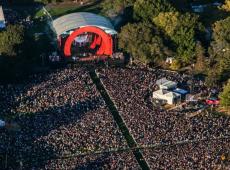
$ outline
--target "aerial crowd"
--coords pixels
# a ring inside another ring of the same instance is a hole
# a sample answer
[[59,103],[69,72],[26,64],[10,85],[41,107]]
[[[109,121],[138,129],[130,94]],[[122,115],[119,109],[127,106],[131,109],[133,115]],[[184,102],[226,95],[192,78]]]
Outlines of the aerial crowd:
[[[138,144],[142,146],[151,147],[158,147],[166,145],[175,145],[177,146],[168,149],[168,151],[161,148],[161,151],[167,155],[169,150],[175,151],[180,149],[180,144],[183,143],[191,142],[193,147],[193,142],[197,142],[200,147],[199,151],[213,158],[219,158],[221,154],[229,154],[230,150],[228,140],[223,140],[223,142],[212,142],[212,140],[221,140],[226,138],[229,139],[230,135],[230,118],[223,116],[217,116],[207,113],[191,117],[187,117],[183,109],[178,108],[168,111],[160,107],[153,107],[151,103],[151,93],[157,89],[156,81],[164,77],[170,80],[175,81],[183,88],[188,88],[188,81],[193,84],[193,93],[206,93],[210,89],[205,88],[205,85],[199,81],[191,78],[185,75],[181,75],[177,73],[160,70],[156,70],[125,68],[107,68],[103,69],[98,69],[97,72],[111,98],[112,98],[129,130]],[[154,153],[154,148],[153,151],[146,151],[145,153],[146,159],[154,170],[157,167],[156,160],[152,159],[151,153]],[[171,164],[164,163],[161,167],[168,169],[174,169],[178,166],[175,161],[170,161]],[[207,142],[202,142],[211,140],[211,144],[215,144],[215,151],[211,152],[210,149],[206,145]],[[190,157],[195,164],[205,158],[198,159],[195,157]],[[190,144],[184,148],[188,148],[188,153],[193,153]],[[191,165],[191,168],[196,168],[190,164],[188,164],[187,169]],[[181,157],[175,157],[179,162]],[[167,158],[172,158],[172,155]],[[197,151],[194,150],[195,155]],[[210,156],[208,154],[210,150]],[[215,162],[211,162],[214,164],[215,166]]]
[[[76,155],[89,152],[126,148],[127,144],[107,108],[103,100],[89,76],[86,70],[79,68],[75,70],[71,69],[66,69],[52,73],[47,76],[41,75],[33,75],[25,84],[16,86],[10,85],[0,87],[1,99],[0,106],[1,110],[1,114],[11,114],[13,116],[18,113],[14,120],[20,128],[16,135],[12,139],[8,139],[5,135],[5,140],[0,141],[2,151],[7,149],[10,156],[23,163],[23,166],[29,168],[41,166],[42,159],[47,160],[55,158],[64,157],[75,154]],[[12,144],[4,146],[6,139]]]
[[[0,116],[10,117],[16,128],[12,133],[5,129],[0,129],[0,153],[9,156],[7,168],[46,169],[140,169],[139,165],[116,123],[103,98],[100,94],[91,78],[87,69],[81,66],[50,70],[47,74],[41,73],[32,75],[21,84],[13,85],[0,85]],[[211,169],[220,167],[230,169],[229,155],[230,149],[230,117],[216,116],[210,114],[203,114],[192,117],[188,117],[179,109],[167,111],[160,107],[153,107],[151,96],[152,91],[157,89],[156,81],[164,77],[177,82],[182,87],[187,88],[187,82],[192,80],[186,75],[160,70],[151,70],[136,68],[98,68],[96,72],[115,105],[125,124],[136,142],[142,149],[143,156],[151,169],[194,169],[201,167]],[[207,90],[201,82],[192,79],[195,93]]]

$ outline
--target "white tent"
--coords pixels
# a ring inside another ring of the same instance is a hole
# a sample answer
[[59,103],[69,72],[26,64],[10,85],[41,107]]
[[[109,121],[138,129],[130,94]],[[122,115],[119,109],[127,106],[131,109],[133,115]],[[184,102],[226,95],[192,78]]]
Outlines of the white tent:
[[97,27],[101,29],[108,34],[112,35],[116,35],[117,33],[114,28],[112,24],[109,19],[92,13],[84,12],[77,12],[69,14],[60,17],[56,19],[52,22],[52,27],[58,36],[71,30],[76,30],[74,29],[88,26],[92,26]]
[[5,121],[0,120],[0,128],[3,127],[5,127]]
[[157,79],[156,84],[160,87],[158,88],[168,90],[171,89],[175,89],[177,87],[177,83],[173,81],[168,80],[165,78],[163,78],[158,80]]
[[170,92],[166,90],[162,89],[158,90],[153,92],[153,97],[154,99],[163,100],[167,101],[168,104],[173,104],[177,103],[178,99],[182,98],[181,97],[181,95],[177,93],[173,92]]

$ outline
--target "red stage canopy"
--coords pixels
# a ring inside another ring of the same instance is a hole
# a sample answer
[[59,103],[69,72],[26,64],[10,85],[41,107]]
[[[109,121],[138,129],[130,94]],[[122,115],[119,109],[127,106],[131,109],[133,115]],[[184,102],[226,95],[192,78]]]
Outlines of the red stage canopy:
[[64,54],[66,57],[70,57],[71,55],[71,47],[72,43],[76,37],[82,34],[87,32],[89,33],[93,33],[97,35],[97,39],[92,43],[99,42],[101,42],[100,47],[96,53],[96,55],[107,55],[111,56],[113,53],[113,44],[112,37],[111,35],[106,33],[101,29],[97,27],[91,26],[87,26],[85,27],[79,28],[74,31],[67,39],[65,43],[64,50]]

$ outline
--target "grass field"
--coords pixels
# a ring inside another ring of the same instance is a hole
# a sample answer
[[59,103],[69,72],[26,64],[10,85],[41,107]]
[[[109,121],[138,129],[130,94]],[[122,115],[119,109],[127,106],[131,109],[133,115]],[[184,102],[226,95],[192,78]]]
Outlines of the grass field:
[[[95,2],[97,3],[87,4],[89,5],[79,6],[78,4],[66,5],[59,5],[47,6],[47,9],[51,15],[54,19],[63,15],[64,15],[75,12],[90,12],[98,14],[101,14],[101,3],[99,2]],[[38,13],[38,15],[41,15],[41,13]]]

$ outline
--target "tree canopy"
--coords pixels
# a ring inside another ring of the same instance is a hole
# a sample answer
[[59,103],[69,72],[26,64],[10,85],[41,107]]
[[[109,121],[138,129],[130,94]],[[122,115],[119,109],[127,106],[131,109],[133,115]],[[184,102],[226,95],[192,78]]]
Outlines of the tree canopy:
[[230,109],[230,80],[228,80],[228,83],[224,86],[223,91],[219,96],[221,100],[220,101],[221,106],[225,107],[226,109],[230,110],[229,107]]
[[14,56],[16,55],[21,45],[23,44],[24,40],[24,30],[23,26],[19,25],[8,25],[5,31],[0,32],[0,53],[1,55]]
[[161,37],[154,32],[154,30],[148,24],[142,23],[136,23],[134,24],[128,24],[122,28],[121,32],[119,35],[119,47],[125,51],[131,54],[134,60],[144,62],[144,63],[153,62],[159,59],[161,59],[166,56],[164,54],[168,52],[168,49],[163,45],[163,41]]
[[221,7],[221,9],[226,10],[224,11],[230,12],[230,0],[225,0],[225,2]]
[[217,21],[218,22],[214,23],[213,28],[213,42],[215,42],[218,47],[223,48],[229,45],[230,41],[230,17],[227,18],[223,20]]
[[[131,24],[123,29],[121,33],[119,38],[122,39],[119,43],[123,43],[119,46],[126,51],[130,53],[130,49],[128,46],[124,46],[124,44],[128,44],[129,40],[122,37],[126,35],[127,29],[132,32],[133,37],[129,37],[132,44],[131,47],[140,40],[147,42],[142,36],[137,39],[134,35],[139,33],[133,30],[137,29],[136,25],[142,25],[146,22],[150,30],[158,29],[162,34],[155,36],[147,30],[143,31],[145,35],[146,34],[150,33],[147,37],[151,37],[155,40],[152,42],[148,41],[148,44],[152,44],[150,45],[145,45],[149,47],[139,48],[144,44],[137,45],[140,47],[132,50],[132,55],[136,55],[138,51],[141,53],[140,51],[145,48],[150,49],[150,46],[152,50],[143,50],[145,54],[149,51],[151,51],[149,55],[148,60],[152,57],[151,61],[165,58],[169,55],[165,55],[165,50],[166,51],[171,51],[169,52],[171,55],[173,50],[177,60],[186,65],[191,63],[195,61],[196,55],[195,51],[196,45],[196,33],[201,30],[201,24],[197,15],[192,14],[188,13],[180,13],[173,7],[169,1],[163,0],[158,0],[154,1],[150,0],[137,0],[132,2],[129,4],[133,4],[134,15],[139,19],[135,21],[138,24]],[[147,59],[145,56],[141,59]],[[153,56],[154,53],[155,59],[152,58]],[[132,41],[134,38],[135,42]],[[160,50],[155,50],[159,48]],[[160,53],[155,53],[157,51]]]
[[209,48],[209,53],[212,60],[210,67],[214,67],[212,66],[214,65],[218,68],[215,70],[219,76],[220,80],[225,80],[229,78],[230,78],[230,28],[230,17],[227,18],[223,20],[219,21],[217,21],[213,26],[213,35],[210,50]]
[[104,13],[105,13],[110,16],[117,15],[121,12],[128,6],[132,6],[136,0],[114,0],[111,4],[111,0],[104,0],[103,4],[102,2],[102,6]]
[[174,42],[176,46],[177,58],[178,58],[182,61],[188,64],[189,63],[194,60],[195,53],[196,41],[195,34],[198,27],[199,26],[198,17],[194,15],[188,13],[182,14],[178,12],[162,12],[157,16],[152,19],[154,23],[155,24],[161,29],[162,29],[167,36]]
[[170,3],[166,0],[153,0],[155,1],[149,0],[136,0],[136,2],[134,4],[134,12],[136,16],[141,18],[142,19],[146,21],[151,21],[153,17],[159,16],[157,15],[162,12],[166,12],[175,11],[175,10]]
[[206,70],[206,65],[207,67],[206,59],[207,61],[205,54],[205,50],[201,43],[202,42],[197,42],[196,45],[195,51],[196,57],[196,61],[194,69],[196,70],[193,70],[197,73],[204,73]]

